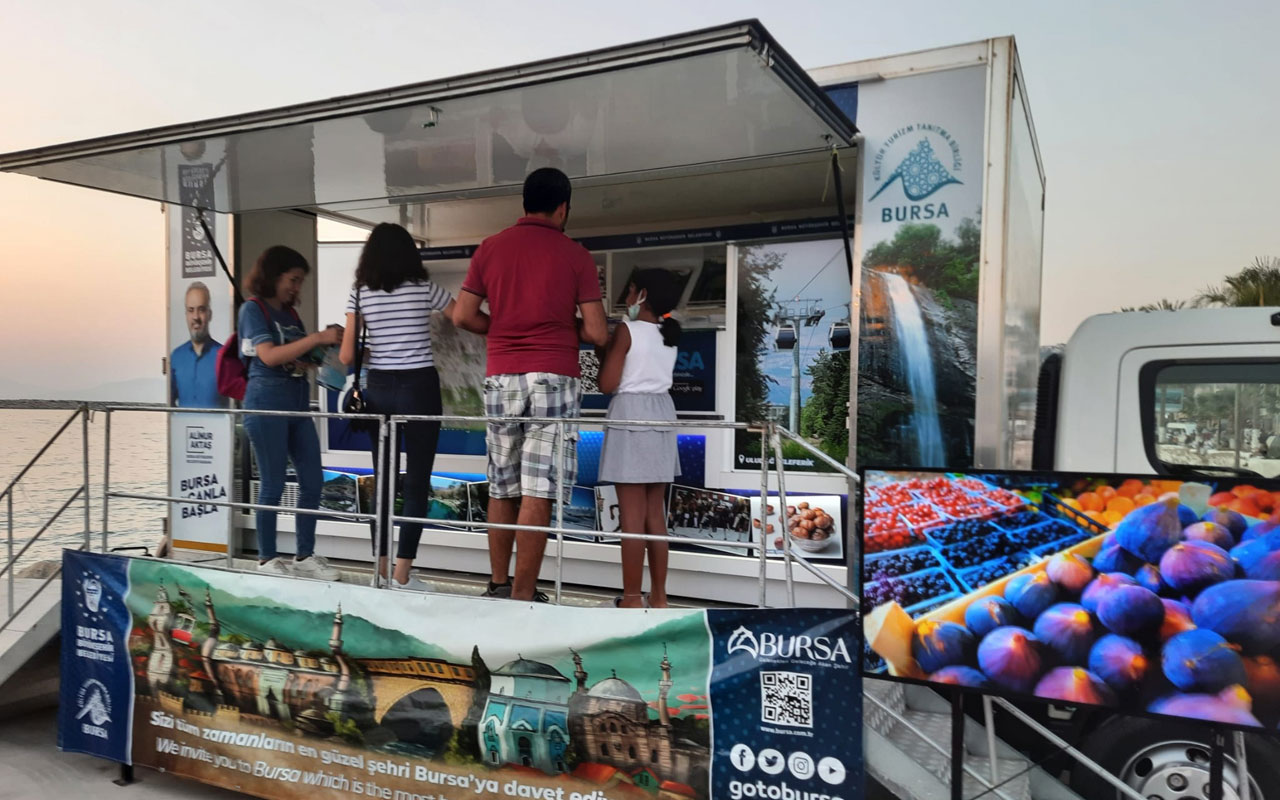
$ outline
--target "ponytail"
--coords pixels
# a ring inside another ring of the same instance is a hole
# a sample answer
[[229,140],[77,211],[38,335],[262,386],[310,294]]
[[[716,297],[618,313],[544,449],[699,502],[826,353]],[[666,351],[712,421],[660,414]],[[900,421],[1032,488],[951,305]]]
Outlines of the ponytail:
[[677,346],[681,336],[682,330],[681,324],[669,315],[669,314],[665,314],[660,323],[660,332],[665,346],[672,347]]

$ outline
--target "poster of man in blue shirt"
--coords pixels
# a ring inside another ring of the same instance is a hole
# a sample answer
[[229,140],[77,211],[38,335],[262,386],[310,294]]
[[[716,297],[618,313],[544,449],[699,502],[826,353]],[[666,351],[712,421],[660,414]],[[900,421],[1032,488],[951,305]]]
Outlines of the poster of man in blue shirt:
[[222,345],[210,337],[209,327],[212,317],[209,288],[202,282],[196,281],[189,285],[185,294],[185,309],[189,340],[175,348],[170,357],[171,394],[173,404],[178,407],[197,408],[225,407],[228,400],[217,393],[215,370],[217,355]]

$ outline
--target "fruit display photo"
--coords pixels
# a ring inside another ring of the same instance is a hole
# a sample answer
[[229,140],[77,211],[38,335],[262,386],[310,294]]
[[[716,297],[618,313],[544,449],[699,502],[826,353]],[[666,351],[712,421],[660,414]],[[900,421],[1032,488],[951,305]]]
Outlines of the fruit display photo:
[[955,686],[991,694],[1033,696],[1058,703],[1109,706],[1131,713],[1152,713],[1240,727],[1278,729],[1280,717],[1280,483],[1205,478],[1193,481],[1055,473],[992,473],[892,472],[867,470],[859,518],[863,545],[864,671],[869,674]]

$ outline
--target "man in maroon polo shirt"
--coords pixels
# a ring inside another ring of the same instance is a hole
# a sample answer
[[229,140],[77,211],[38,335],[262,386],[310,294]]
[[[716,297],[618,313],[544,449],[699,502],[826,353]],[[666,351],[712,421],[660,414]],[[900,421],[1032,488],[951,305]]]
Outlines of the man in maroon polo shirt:
[[[485,240],[476,251],[456,302],[453,320],[459,328],[488,335],[484,410],[489,417],[577,418],[580,408],[579,342],[604,345],[608,334],[595,263],[588,251],[563,234],[569,211],[571,188],[567,175],[552,167],[531,172],[523,186],[524,216],[515,225]],[[488,520],[493,523],[549,527],[560,464],[564,468],[562,502],[568,502],[577,471],[576,428],[568,425],[562,453],[557,424],[492,421],[487,427],[489,495]],[[546,601],[546,595],[535,590],[547,534],[534,531],[489,530],[491,577],[485,596]],[[513,546],[517,555],[514,578],[507,583]],[[481,311],[481,302],[488,299],[489,313]]]

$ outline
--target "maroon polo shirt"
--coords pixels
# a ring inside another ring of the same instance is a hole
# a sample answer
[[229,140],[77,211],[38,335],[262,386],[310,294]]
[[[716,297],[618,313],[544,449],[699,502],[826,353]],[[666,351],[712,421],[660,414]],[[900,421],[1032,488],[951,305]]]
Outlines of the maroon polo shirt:
[[580,378],[579,343],[576,315],[578,304],[602,300],[595,262],[587,250],[569,238],[552,222],[538,217],[524,217],[511,227],[483,241],[472,258],[462,289],[488,299],[491,322],[487,337],[487,375],[545,372]]

